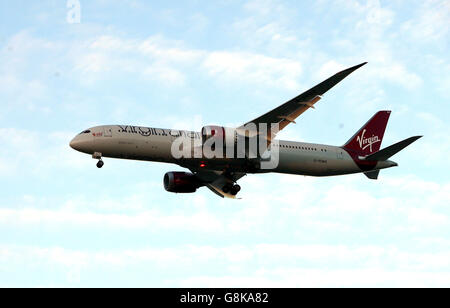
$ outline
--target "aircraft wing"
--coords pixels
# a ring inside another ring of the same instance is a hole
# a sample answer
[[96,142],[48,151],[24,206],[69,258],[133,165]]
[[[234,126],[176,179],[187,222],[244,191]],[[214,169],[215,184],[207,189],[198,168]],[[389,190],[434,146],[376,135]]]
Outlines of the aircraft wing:
[[249,122],[238,128],[238,130],[244,130],[244,126],[250,123],[256,124],[259,131],[259,123],[267,123],[268,132],[262,132],[258,131],[257,134],[267,133],[267,135],[270,139],[270,123],[278,123],[280,131],[286,127],[289,123],[295,123],[295,119],[310,108],[314,108],[314,104],[319,101],[324,94],[333,87],[354,71],[367,63],[365,62],[337,73],[331,77],[296,97],[261,116]]
[[241,178],[247,174],[243,173],[230,173],[226,171],[222,171],[202,170],[201,171],[197,170],[190,169],[197,177],[200,181],[204,183],[206,187],[207,187],[212,191],[219,196],[223,198],[227,198],[236,199],[236,196],[229,193],[225,193],[222,189],[226,184],[232,184],[237,182]]

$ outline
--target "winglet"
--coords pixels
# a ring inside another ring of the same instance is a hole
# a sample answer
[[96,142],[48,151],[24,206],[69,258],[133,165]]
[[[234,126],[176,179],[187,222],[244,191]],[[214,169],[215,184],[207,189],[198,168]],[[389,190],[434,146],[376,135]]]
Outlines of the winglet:
[[314,87],[303,94],[307,97],[308,97],[312,96],[313,92],[316,95],[322,95],[325,93],[345,78],[349,75],[354,71],[368,63],[369,62],[364,62],[362,63],[354,66],[341,71],[332,76]]
[[343,71],[348,71],[346,70],[350,71],[350,73],[359,68],[367,64],[369,62],[364,62],[360,64],[359,64],[345,70]]
[[359,64],[341,71],[337,73],[333,76],[331,77],[327,80],[325,82],[332,79],[337,79],[337,83],[344,79],[345,78],[353,72],[359,68],[367,64],[369,62],[364,62],[360,64]]

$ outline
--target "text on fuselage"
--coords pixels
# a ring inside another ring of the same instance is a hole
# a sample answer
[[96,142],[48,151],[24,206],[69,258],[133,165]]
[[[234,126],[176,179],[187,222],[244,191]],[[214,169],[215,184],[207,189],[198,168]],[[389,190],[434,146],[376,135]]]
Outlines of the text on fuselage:
[[194,132],[174,130],[168,130],[153,128],[146,127],[128,126],[123,126],[119,125],[118,128],[120,129],[117,131],[121,133],[138,134],[145,137],[154,136],[165,136],[180,137],[182,136],[196,139],[200,139],[200,132]]

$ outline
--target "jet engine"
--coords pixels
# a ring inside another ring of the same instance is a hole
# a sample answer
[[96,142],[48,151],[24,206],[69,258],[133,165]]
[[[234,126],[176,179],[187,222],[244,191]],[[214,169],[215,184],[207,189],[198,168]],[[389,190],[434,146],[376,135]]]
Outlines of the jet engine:
[[163,182],[165,190],[169,192],[178,193],[194,193],[202,185],[195,176],[194,174],[185,172],[169,172],[165,174]]

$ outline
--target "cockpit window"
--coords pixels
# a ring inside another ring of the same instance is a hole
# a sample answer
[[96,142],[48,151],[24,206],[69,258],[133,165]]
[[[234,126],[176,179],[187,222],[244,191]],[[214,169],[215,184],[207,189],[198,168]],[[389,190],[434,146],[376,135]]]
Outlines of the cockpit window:
[[88,134],[92,132],[90,130],[86,130],[81,133],[80,132],[80,136],[82,134]]

